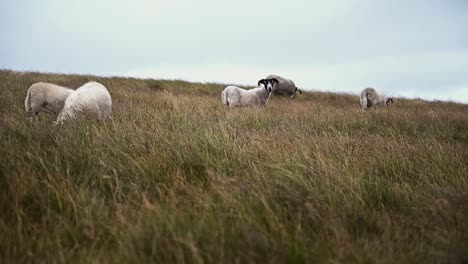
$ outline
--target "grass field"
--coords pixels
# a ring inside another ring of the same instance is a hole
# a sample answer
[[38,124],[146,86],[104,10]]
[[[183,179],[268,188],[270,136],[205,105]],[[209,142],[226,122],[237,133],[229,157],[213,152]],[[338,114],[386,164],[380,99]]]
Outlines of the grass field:
[[[360,111],[358,96],[342,94],[311,92],[300,95],[294,101],[274,96],[266,108],[223,108],[220,99],[221,84],[205,84],[174,81],[14,72],[3,69],[0,73],[0,263],[30,262],[105,263],[466,263],[468,259],[468,105],[400,99],[391,108]],[[24,100],[27,88],[36,81],[46,81],[75,88],[90,80],[96,80],[107,86],[113,98],[113,119],[102,122],[81,120],[58,127],[50,126],[56,116],[41,114],[38,122],[31,124],[24,109]]]

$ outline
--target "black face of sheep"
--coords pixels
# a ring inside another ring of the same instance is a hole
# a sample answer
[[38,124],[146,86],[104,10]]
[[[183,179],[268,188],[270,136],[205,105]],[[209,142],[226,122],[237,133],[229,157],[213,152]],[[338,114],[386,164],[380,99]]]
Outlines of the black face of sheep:
[[393,104],[394,102],[393,98],[387,98],[386,102],[386,106],[389,106]]
[[278,80],[275,78],[271,78],[273,79],[262,79],[258,81],[258,86],[261,86],[262,83],[264,87],[268,92],[271,92],[275,83],[278,83]]

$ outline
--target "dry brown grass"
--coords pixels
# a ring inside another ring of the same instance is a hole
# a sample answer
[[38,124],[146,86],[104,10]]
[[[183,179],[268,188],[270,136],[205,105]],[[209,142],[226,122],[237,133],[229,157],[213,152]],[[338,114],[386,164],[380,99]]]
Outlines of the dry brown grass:
[[[468,260],[468,106],[450,103],[418,101],[399,99],[394,107],[363,112],[359,108],[357,96],[326,93],[306,93],[293,101],[275,97],[266,108],[222,108],[219,96],[223,85],[167,81],[0,71],[0,256],[5,262],[105,262],[212,263],[235,262],[281,263],[342,262],[412,263],[439,262],[459,263]],[[41,115],[38,123],[31,125],[23,108],[26,90],[33,82],[46,81],[76,88],[89,80],[96,80],[108,87],[115,103],[113,118],[102,123],[79,121],[60,127],[51,127],[54,116]]]

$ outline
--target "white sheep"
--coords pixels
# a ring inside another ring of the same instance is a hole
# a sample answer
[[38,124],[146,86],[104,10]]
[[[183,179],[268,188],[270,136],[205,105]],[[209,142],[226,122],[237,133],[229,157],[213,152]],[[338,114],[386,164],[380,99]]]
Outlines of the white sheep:
[[101,84],[97,82],[88,82],[70,94],[66,101],[63,109],[60,113],[55,123],[56,124],[62,124],[64,121],[76,118],[77,114],[88,114],[96,116],[98,120],[109,117],[112,112],[112,103],[111,96],[106,88]]
[[393,98],[388,97],[388,98],[382,93],[373,88],[365,88],[361,93],[360,102],[363,109],[367,109],[372,107],[375,106],[385,106],[383,107],[389,106],[394,103]]
[[284,95],[288,96],[292,99],[295,98],[297,92],[301,93],[302,95],[302,91],[296,87],[295,83],[291,80],[277,75],[270,75],[265,78],[270,79],[276,79],[277,81],[277,87],[275,87],[274,92],[275,95]]
[[265,106],[269,99],[275,83],[277,83],[277,80],[271,79],[261,79],[258,83],[259,87],[248,90],[243,89],[236,86],[229,86],[225,88],[222,92],[222,101],[224,105],[232,107],[243,106]]
[[27,92],[25,103],[25,110],[31,115],[30,119],[32,121],[38,118],[39,112],[45,112],[57,114],[62,110],[66,99],[74,90],[64,87],[55,84],[43,82],[39,82],[30,86]]

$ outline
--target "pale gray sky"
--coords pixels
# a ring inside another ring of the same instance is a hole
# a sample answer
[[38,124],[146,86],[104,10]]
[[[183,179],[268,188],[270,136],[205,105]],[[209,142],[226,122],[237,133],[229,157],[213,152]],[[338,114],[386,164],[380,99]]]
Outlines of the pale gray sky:
[[291,78],[302,89],[351,92],[356,93],[368,86],[375,86],[390,95],[468,102],[468,0],[414,0],[410,1],[348,0],[305,0],[271,1],[238,0],[234,1],[198,0],[161,1],[157,0],[80,0],[0,0],[0,68],[52,72],[81,73],[205,81],[253,85],[261,78],[273,73]]

